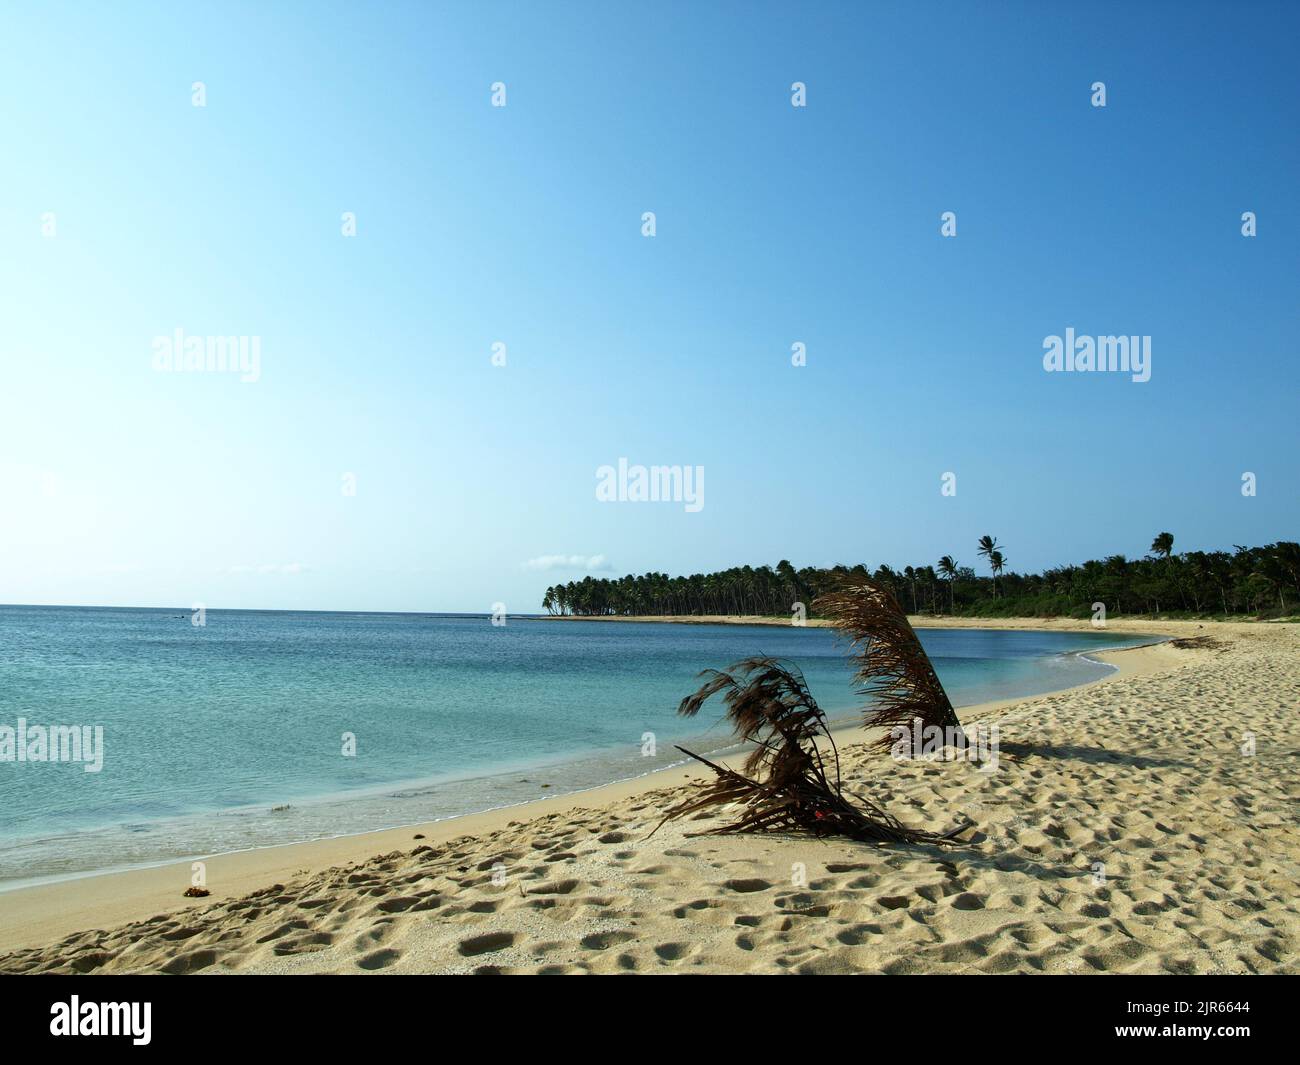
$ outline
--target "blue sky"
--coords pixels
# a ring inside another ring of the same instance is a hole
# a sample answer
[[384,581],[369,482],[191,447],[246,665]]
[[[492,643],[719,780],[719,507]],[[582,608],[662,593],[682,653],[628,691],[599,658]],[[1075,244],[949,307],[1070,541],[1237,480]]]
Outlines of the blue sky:
[[[1300,17],[1285,5],[825,4],[228,4],[172,5],[8,5],[0,35],[0,276],[6,310],[0,337],[0,601],[325,609],[537,611],[545,585],[581,576],[582,567],[529,568],[529,559],[600,556],[601,573],[696,572],[741,563],[974,562],[977,536],[996,534],[1019,571],[1118,552],[1137,557],[1166,528],[1180,550],[1263,543],[1300,534],[1296,420],[1300,85],[1293,55]],[[1152,378],[1043,372],[1043,338],[1065,332],[1152,336]],[[597,502],[595,470],[618,461],[705,467],[705,507]],[[260,337],[261,377],[153,371],[152,339],[174,331]],[[807,83],[807,107],[790,106],[792,82]],[[957,237],[940,236],[942,212],[957,213]],[[1257,213],[1258,237],[1241,236],[1242,212]],[[1107,107],[1090,106],[1092,82],[1106,83]],[[357,237],[340,235],[344,211],[356,212]],[[792,343],[807,344],[807,366],[790,365]],[[957,473],[957,495],[939,494],[945,471]],[[1255,498],[1240,494],[1244,471],[1259,479]],[[644,211],[656,212],[656,236],[641,236]],[[206,107],[191,106],[193,82],[205,83]]]

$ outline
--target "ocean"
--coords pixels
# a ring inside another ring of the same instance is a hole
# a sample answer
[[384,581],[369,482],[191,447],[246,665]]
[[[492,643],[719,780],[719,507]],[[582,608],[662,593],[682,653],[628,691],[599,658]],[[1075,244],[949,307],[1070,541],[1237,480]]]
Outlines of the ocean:
[[[675,707],[697,685],[696,674],[756,653],[788,658],[801,667],[816,698],[833,719],[851,721],[860,704],[833,632],[815,628],[535,620],[511,617],[500,627],[485,616],[208,610],[200,627],[189,610],[0,606],[0,728],[74,726],[87,743],[82,761],[0,761],[0,889],[55,878],[431,821],[626,779],[684,761],[675,742],[705,753],[728,745],[720,699],[707,705],[697,719],[678,718]],[[1067,688],[1102,675],[1110,668],[1078,654],[1150,641],[1101,633],[923,629],[919,634],[953,702],[958,706]],[[95,734],[103,736],[99,771],[87,771]]]

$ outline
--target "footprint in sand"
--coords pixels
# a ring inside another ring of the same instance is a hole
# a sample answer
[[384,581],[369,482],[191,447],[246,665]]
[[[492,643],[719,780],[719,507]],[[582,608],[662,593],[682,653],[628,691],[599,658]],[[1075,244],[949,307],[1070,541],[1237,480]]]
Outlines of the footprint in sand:
[[531,888],[528,893],[532,895],[569,894],[579,886],[580,882],[575,879],[568,879],[547,883]]
[[421,900],[414,896],[402,896],[383,900],[377,904],[376,909],[383,912],[390,913],[402,912],[418,904]]
[[683,943],[665,943],[654,946],[654,953],[663,961],[680,961],[700,951],[698,945]]
[[360,968],[370,971],[374,971],[388,967],[395,963],[401,956],[400,952],[394,949],[382,949],[368,954],[357,960],[357,964]]
[[211,950],[201,950],[176,957],[162,967],[162,972],[171,975],[190,973],[209,966],[215,963],[217,959],[216,951]]
[[605,950],[612,946],[619,945],[635,938],[635,934],[629,931],[616,930],[614,931],[600,932],[589,934],[581,939],[580,944],[584,949],[593,950]]
[[500,950],[512,946],[518,938],[515,933],[507,932],[493,932],[467,938],[459,942],[458,949],[461,955],[469,957],[476,956]]
[[751,893],[769,889],[773,886],[771,882],[761,879],[733,879],[725,881],[724,886],[739,893]]

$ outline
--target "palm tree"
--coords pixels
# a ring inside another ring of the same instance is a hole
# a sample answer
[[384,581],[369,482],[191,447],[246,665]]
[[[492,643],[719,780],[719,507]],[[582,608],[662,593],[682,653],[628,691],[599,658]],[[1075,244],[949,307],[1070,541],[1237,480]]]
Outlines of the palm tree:
[[1003,571],[1005,563],[1005,559],[1003,553],[999,550],[995,549],[989,553],[989,562],[994,579],[994,585],[995,595],[999,594],[997,580]]
[[[711,769],[715,778],[669,809],[657,829],[670,819],[726,811],[733,819],[703,831],[707,834],[803,830],[818,836],[837,835],[872,843],[949,843],[966,825],[939,834],[907,827],[875,802],[843,792],[837,746],[824,713],[816,703],[797,665],[758,655],[733,664],[724,671],[706,670],[699,690],[681,700],[678,713],[693,718],[709,698],[722,692],[735,738],[752,745],[739,772],[678,747]],[[871,731],[884,730],[886,735],[872,745],[879,754],[893,745],[891,724],[910,728],[913,721],[940,728],[953,743],[965,743],[959,720],[903,609],[887,588],[863,577],[840,581],[835,591],[814,601],[848,640],[861,694],[868,697],[862,725]]]
[[1288,582],[1288,571],[1280,554],[1274,551],[1267,551],[1260,560],[1257,573],[1277,595],[1282,610],[1286,611],[1286,603],[1284,589]]
[[933,565],[896,569],[883,563],[873,572],[864,564],[795,568],[784,558],[774,566],[737,566],[709,573],[674,576],[654,571],[612,579],[590,576],[544,589],[543,610],[559,616],[749,614],[785,615],[794,601],[809,605],[845,580],[859,584],[871,580],[886,587],[901,603],[909,599],[912,612],[941,613],[943,583],[950,584],[950,610],[955,613],[955,582],[965,581],[968,607],[991,597],[1015,599],[1035,612],[1069,612],[1101,599],[1117,614],[1132,612],[1156,613],[1180,597],[1184,609],[1207,610],[1216,602],[1224,614],[1293,609],[1300,598],[1300,543],[1282,541],[1257,547],[1236,546],[1236,553],[1191,551],[1174,555],[1172,534],[1162,533],[1152,543],[1152,553],[1132,561],[1119,554],[1047,570],[1039,574],[1007,574],[1005,552],[992,536],[980,538],[980,554],[987,557],[992,573],[991,586],[978,583],[972,571],[947,557],[940,577]]
[[[854,678],[861,686],[858,693],[868,698],[865,724],[867,728],[888,730],[895,725],[907,725],[919,717],[925,726],[960,729],[960,721],[924,649],[896,597],[882,583],[870,580],[859,583],[846,581],[813,602],[820,614],[828,618],[838,634],[848,640],[851,660],[856,668]],[[892,746],[888,735],[876,742],[882,750]]]
[[1227,590],[1231,585],[1231,559],[1227,552],[1211,552],[1208,558],[1208,575],[1214,586],[1220,592],[1220,600],[1225,618],[1229,613]]
[[925,585],[929,592],[930,608],[930,614],[938,614],[937,601],[936,595],[938,580],[935,570],[933,566],[925,566],[921,571]]
[[[999,547],[997,539],[990,535],[983,535],[978,542],[978,554],[985,557],[989,561],[992,568],[993,557]],[[996,579],[997,569],[995,569],[994,591],[995,597],[998,591]]]
[[1289,575],[1291,584],[1300,592],[1300,543],[1281,541],[1274,546],[1273,550],[1279,565],[1285,573]]
[[[1154,539],[1151,546],[1152,551],[1163,558],[1167,576],[1172,567],[1171,557],[1174,540],[1173,534],[1166,532],[1161,532]],[[1187,609],[1186,597],[1182,582],[1175,571],[1174,580],[1185,610]]]
[[958,574],[958,565],[950,555],[944,555],[937,564],[938,572],[948,581],[950,588],[950,613],[955,613],[955,581]]

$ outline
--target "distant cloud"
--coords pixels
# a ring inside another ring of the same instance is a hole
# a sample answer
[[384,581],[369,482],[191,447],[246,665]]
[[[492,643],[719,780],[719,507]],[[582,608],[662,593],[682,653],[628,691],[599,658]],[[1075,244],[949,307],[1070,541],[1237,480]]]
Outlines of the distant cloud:
[[298,575],[309,571],[310,567],[298,562],[293,562],[284,564],[238,565],[230,566],[225,572],[236,575],[251,574],[271,574]]
[[556,554],[540,556],[529,560],[524,564],[527,569],[538,571],[563,570],[593,572],[606,571],[611,568],[607,558],[603,553],[589,556],[579,555],[562,555]]

